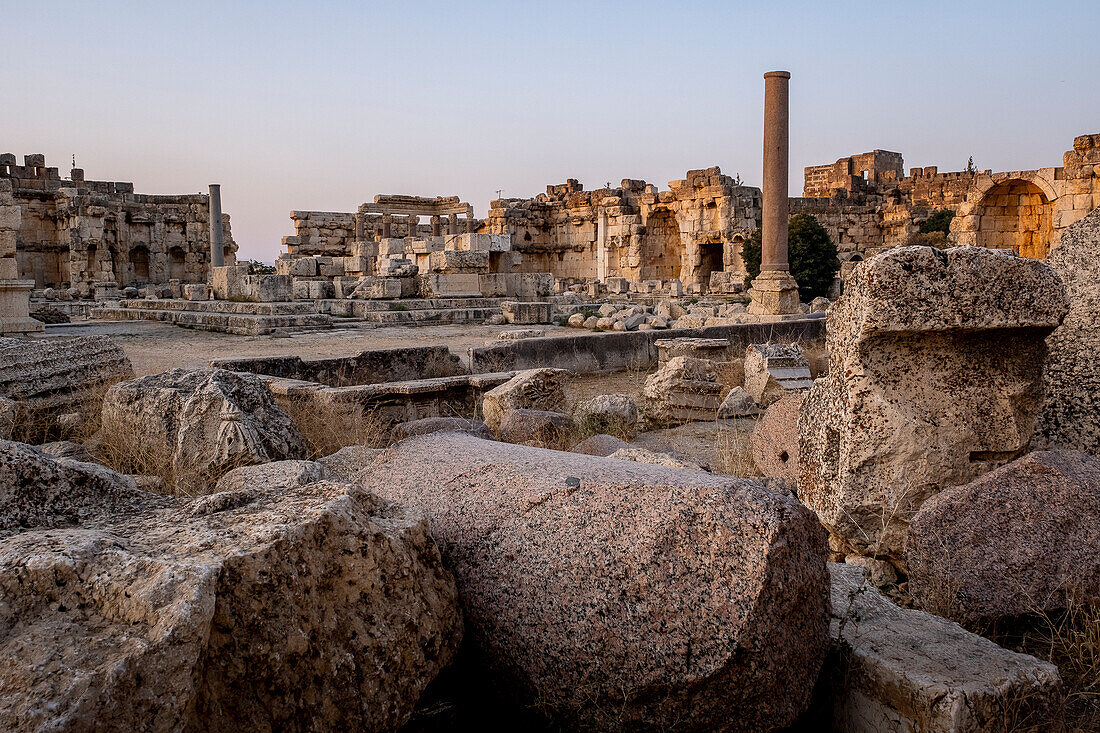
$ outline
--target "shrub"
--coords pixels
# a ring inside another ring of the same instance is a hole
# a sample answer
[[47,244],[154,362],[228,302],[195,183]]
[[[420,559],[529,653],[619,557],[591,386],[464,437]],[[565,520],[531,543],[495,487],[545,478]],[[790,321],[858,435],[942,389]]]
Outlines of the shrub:
[[[807,302],[819,296],[826,296],[840,267],[837,245],[832,241],[824,227],[820,225],[813,216],[798,214],[789,218],[788,255],[791,274],[797,282],[801,299]],[[749,278],[748,283],[759,274],[761,263],[762,231],[757,227],[743,245],[742,256]]]
[[928,234],[936,232],[941,232],[946,236],[949,232],[950,223],[955,216],[955,211],[948,209],[942,209],[934,212],[930,215],[928,219],[921,223],[919,231],[922,234]]

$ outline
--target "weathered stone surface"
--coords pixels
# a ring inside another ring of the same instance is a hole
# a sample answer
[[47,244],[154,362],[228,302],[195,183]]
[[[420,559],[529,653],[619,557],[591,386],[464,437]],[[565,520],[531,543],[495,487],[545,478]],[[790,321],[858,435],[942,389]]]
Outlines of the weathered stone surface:
[[719,381],[714,361],[683,356],[673,358],[647,378],[642,394],[647,418],[656,423],[679,423],[700,420],[713,420],[721,403],[722,386]]
[[750,440],[751,449],[754,462],[762,475],[788,483],[791,487],[796,487],[798,482],[799,451],[798,420],[801,406],[806,392],[795,392],[786,395],[769,407],[755,425]]
[[5,652],[0,658],[0,727],[9,730],[395,730],[408,719],[422,689],[453,657],[461,632],[453,578],[444,570],[425,521],[388,502],[344,484],[320,482],[286,491],[244,491],[184,500],[139,492],[130,480],[93,465],[51,458],[20,444],[1,443],[0,458],[0,622]]
[[318,461],[325,469],[327,473],[333,480],[352,482],[359,474],[381,450],[358,445],[344,447],[332,454],[319,459]]
[[598,433],[614,433],[629,436],[634,434],[639,418],[638,408],[631,395],[618,393],[601,395],[579,401],[575,404],[573,414],[579,426],[588,431]]
[[482,403],[483,419],[492,431],[497,432],[506,413],[515,409],[531,409],[560,412],[565,409],[564,384],[568,371],[560,369],[534,369],[521,372],[507,382],[485,393]]
[[861,567],[830,563],[833,651],[825,667],[819,697],[825,704],[816,728],[861,733],[924,731],[971,733],[1025,729],[1056,730],[1060,699],[1060,679],[1055,666],[1030,656],[1009,651],[949,621],[928,613],[898,607],[867,585]]
[[766,407],[778,400],[789,392],[809,389],[812,383],[808,362],[798,344],[769,344],[751,344],[746,350],[744,362],[744,381],[745,389],[761,407]]
[[562,413],[520,408],[506,413],[498,431],[498,438],[504,442],[542,447],[564,448],[576,431],[576,426],[571,416]]
[[910,575],[910,591],[916,603],[927,610],[965,622],[1063,609],[1072,602],[1094,604],[1100,601],[1100,461],[1076,450],[1033,452],[966,485],[945,490],[926,501],[912,519],[905,549]]
[[0,338],[0,396],[13,400],[16,404],[15,428],[11,436],[40,442],[52,433],[51,426],[57,415],[74,412],[90,416],[98,412],[103,391],[113,383],[133,377],[132,364],[118,344],[106,336],[26,340]]
[[135,464],[135,468],[151,467],[158,470],[133,471],[156,473],[170,469],[178,489],[190,493],[207,491],[222,473],[239,466],[302,457],[307,453],[304,440],[285,413],[275,403],[270,391],[259,376],[220,370],[176,370],[119,383],[109,389],[103,403],[102,421],[104,434],[124,460]]
[[668,453],[651,451],[647,449],[630,446],[616,451],[609,456],[610,458],[662,466],[696,470],[700,471],[704,470],[700,465],[674,456]]
[[736,386],[726,396],[719,407],[717,415],[718,419],[727,419],[757,415],[761,409],[752,396],[742,387]]
[[1059,323],[1067,310],[1064,288],[1052,270],[1041,262],[996,251],[969,247],[940,250],[927,247],[902,247],[887,251],[857,266],[842,295],[829,309],[827,347],[831,359],[828,377],[816,380],[800,410],[799,496],[834,534],[858,554],[883,556],[903,566],[902,548],[910,517],[927,498],[947,487],[963,484],[1015,458],[1030,442],[1041,401],[1041,372],[1046,349],[1043,340]]
[[360,479],[366,489],[425,513],[447,564],[458,580],[470,651],[490,678],[523,704],[539,704],[571,726],[598,729],[759,730],[787,726],[806,704],[827,644],[825,537],[813,515],[795,502],[742,479],[722,478],[704,473],[484,441],[456,432],[407,439],[385,451]]
[[1066,285],[1070,309],[1062,324],[1047,339],[1048,354],[1044,371],[1045,402],[1040,415],[1038,433],[1047,445],[1082,450],[1100,458],[1100,208],[1066,229],[1046,260]]
[[70,441],[56,441],[36,446],[38,450],[46,454],[59,458],[65,458],[85,462],[90,462],[94,461],[94,457],[90,451],[83,445]]
[[16,414],[16,405],[15,401],[4,397],[0,397],[0,439],[9,440],[12,436],[14,429]]
[[393,435],[396,440],[401,440],[414,435],[419,435],[442,431],[453,431],[469,433],[487,439],[493,439],[493,434],[484,422],[472,419],[453,417],[437,417],[433,418],[424,418],[397,424],[393,429]]
[[631,444],[611,435],[605,434],[596,434],[582,441],[572,448],[572,452],[602,457],[607,457],[619,450],[633,448]]
[[315,482],[327,478],[327,471],[319,462],[304,460],[285,460],[256,465],[243,466],[230,471],[217,480],[215,492],[220,493],[233,491],[272,490],[287,489]]

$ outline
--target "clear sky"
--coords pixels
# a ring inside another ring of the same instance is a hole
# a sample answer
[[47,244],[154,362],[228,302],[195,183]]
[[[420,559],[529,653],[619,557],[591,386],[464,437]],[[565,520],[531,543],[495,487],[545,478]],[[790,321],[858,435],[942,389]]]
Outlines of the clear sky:
[[42,153],[66,175],[73,155],[90,179],[132,181],[142,193],[192,193],[218,181],[241,255],[270,261],[278,254],[280,236],[291,234],[290,209],[351,211],[378,193],[461,196],[482,216],[499,188],[508,196],[532,196],[572,176],[591,188],[625,178],[643,178],[662,187],[688,170],[716,165],[754,185],[760,184],[763,76],[770,68],[791,70],[791,192],[801,192],[802,167],[877,148],[900,151],[909,167],[929,165],[960,171],[971,154],[980,169],[1011,170],[1059,165],[1075,134],[1100,131],[1100,43],[1096,40],[1099,0],[845,2],[599,2],[213,2],[0,0],[0,23],[6,30],[0,70],[0,152]]

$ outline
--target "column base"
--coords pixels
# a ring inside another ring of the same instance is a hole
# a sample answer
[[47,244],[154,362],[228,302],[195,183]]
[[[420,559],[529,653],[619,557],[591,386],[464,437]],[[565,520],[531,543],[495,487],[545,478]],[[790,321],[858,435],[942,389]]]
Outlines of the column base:
[[0,280],[0,335],[21,334],[43,332],[44,324],[40,321],[29,317],[29,310],[30,294],[34,287],[34,281]]
[[796,314],[800,312],[800,304],[796,280],[788,272],[778,271],[763,271],[753,281],[748,293],[751,299],[747,309],[750,314],[759,315],[777,315]]

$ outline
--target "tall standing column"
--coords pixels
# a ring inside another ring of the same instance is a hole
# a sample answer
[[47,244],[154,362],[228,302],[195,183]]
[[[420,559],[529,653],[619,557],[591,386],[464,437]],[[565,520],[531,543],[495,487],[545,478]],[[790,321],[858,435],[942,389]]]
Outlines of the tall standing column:
[[224,235],[219,184],[209,184],[209,221],[211,257],[212,267],[224,267]]
[[789,210],[788,187],[789,139],[789,85],[790,73],[785,71],[772,71],[764,74],[765,84],[763,138],[762,239],[760,274],[754,280],[749,293],[751,300],[748,311],[757,315],[781,315],[799,313],[798,285],[789,273],[788,250],[788,226]]
[[785,71],[773,71],[765,74],[764,124],[763,133],[763,177],[762,246],[761,271],[778,271],[789,272],[788,253],[788,173],[789,151],[789,85],[790,73]]

